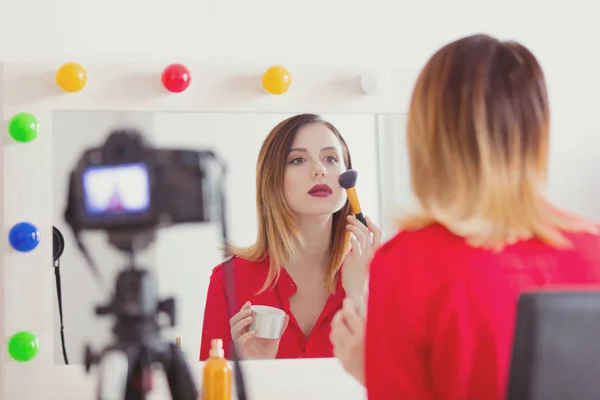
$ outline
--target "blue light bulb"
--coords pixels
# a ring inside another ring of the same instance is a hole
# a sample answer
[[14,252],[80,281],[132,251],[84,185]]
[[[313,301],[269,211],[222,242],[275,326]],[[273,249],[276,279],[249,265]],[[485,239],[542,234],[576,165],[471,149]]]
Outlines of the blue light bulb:
[[21,222],[12,227],[9,233],[9,242],[14,249],[21,252],[28,252],[36,248],[40,240],[40,233],[35,225],[25,222]]

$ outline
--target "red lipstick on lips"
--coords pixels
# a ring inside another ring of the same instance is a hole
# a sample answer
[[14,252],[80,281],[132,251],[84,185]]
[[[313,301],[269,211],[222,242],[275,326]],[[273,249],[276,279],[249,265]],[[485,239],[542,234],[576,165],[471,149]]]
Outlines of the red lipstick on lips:
[[332,193],[332,189],[327,185],[323,184],[319,184],[314,186],[309,190],[308,194],[315,197],[327,197],[331,195]]

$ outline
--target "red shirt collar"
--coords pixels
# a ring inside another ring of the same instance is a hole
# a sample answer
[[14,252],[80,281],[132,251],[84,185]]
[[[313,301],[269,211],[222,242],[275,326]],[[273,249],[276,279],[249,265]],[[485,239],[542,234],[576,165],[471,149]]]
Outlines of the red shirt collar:
[[[279,278],[275,286],[280,294],[288,299],[297,292],[297,286],[295,282],[284,267],[280,267],[281,269]],[[335,299],[339,298],[342,300],[345,296],[345,292],[342,283],[342,268],[338,269],[335,291],[332,295]],[[265,266],[269,269],[270,262],[270,258],[267,256],[265,260]]]

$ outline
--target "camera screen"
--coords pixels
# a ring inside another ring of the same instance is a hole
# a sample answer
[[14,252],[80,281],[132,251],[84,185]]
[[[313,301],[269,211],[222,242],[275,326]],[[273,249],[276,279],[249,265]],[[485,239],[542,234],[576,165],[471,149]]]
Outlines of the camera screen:
[[106,215],[137,213],[147,211],[150,205],[150,192],[149,173],[144,163],[129,163],[131,164],[107,165],[91,167],[85,170],[83,176],[83,185],[85,204],[85,210],[88,214],[97,216]]

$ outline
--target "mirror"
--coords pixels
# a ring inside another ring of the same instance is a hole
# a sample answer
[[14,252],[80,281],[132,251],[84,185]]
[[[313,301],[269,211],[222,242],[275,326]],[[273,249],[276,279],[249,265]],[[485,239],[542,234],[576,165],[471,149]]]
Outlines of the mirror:
[[[110,291],[98,285],[64,218],[69,174],[85,150],[102,145],[111,130],[125,127],[134,128],[143,133],[153,146],[212,150],[223,159],[227,167],[225,192],[229,234],[232,243],[239,246],[248,246],[256,240],[257,220],[255,197],[255,169],[260,147],[270,131],[280,122],[294,114],[272,113],[196,113],[97,111],[54,111],[53,116],[53,225],[62,232],[65,240],[64,251],[60,259],[60,266],[65,343],[69,364],[83,364],[85,345],[98,352],[112,340],[113,317],[96,317],[94,309],[109,300]],[[176,326],[162,330],[163,337],[174,341],[176,337],[183,337],[187,354],[191,360],[198,360],[207,290],[212,269],[222,262],[220,228],[218,224],[198,224],[177,225],[159,230],[155,240],[137,259],[137,265],[155,272],[161,297],[172,296],[176,299]],[[382,116],[370,114],[322,114],[323,118],[338,128],[347,143],[354,168],[360,173],[356,187],[363,212],[382,228],[391,226],[381,194],[396,190],[382,186],[382,176],[393,176],[393,171],[406,170],[397,157],[379,173],[386,142],[381,142],[381,128],[388,126],[396,127],[402,122],[396,115],[388,115],[382,124]],[[108,243],[105,232],[84,232],[81,239],[111,290],[118,272],[125,267],[128,258]],[[54,360],[56,365],[64,365],[58,308],[55,297],[55,327]]]

